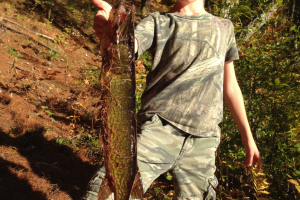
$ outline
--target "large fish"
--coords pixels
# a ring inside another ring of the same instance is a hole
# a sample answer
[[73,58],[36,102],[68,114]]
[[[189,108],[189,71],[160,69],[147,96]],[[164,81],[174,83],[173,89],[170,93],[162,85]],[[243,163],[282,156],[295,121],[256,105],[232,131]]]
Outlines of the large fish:
[[104,200],[114,192],[114,200],[128,200],[130,196],[135,199],[142,199],[143,192],[141,179],[137,164],[136,126],[135,110],[136,106],[135,87],[134,44],[135,40],[134,35],[134,19],[135,11],[134,7],[126,14],[123,0],[121,0],[120,4],[117,9],[112,9],[107,25],[102,34],[102,42],[100,46],[102,55],[102,69],[100,79],[102,92],[100,101],[102,106],[100,111],[101,129],[99,137],[103,141],[104,159],[105,163],[106,175],[101,184],[98,195],[98,200]]

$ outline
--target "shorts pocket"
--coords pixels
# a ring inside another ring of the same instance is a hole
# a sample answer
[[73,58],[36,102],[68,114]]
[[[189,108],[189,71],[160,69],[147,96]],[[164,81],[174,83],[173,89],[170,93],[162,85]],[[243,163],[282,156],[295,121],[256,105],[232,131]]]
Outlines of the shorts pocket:
[[162,123],[160,119],[157,115],[156,113],[154,116],[151,116],[153,117],[143,123],[141,126],[141,130],[143,130],[147,129],[152,126],[155,125],[159,124],[160,126]]
[[216,200],[216,192],[215,190],[218,184],[218,181],[215,175],[213,178],[209,178],[208,180],[208,184],[209,184],[207,192],[206,191],[205,196],[204,200]]

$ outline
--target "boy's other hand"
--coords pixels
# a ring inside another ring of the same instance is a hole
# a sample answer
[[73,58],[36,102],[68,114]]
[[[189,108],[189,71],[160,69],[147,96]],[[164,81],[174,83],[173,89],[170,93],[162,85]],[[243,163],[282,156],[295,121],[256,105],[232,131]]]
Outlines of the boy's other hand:
[[248,171],[251,171],[253,168],[256,162],[258,163],[258,170],[260,170],[262,166],[262,162],[260,154],[258,149],[253,138],[250,139],[242,140],[242,142],[246,150],[246,155],[245,160],[243,166],[244,169],[248,164]]
[[111,12],[112,7],[106,2],[102,0],[92,0],[93,4],[99,8],[99,9],[94,18],[94,23],[93,28],[95,31],[96,36],[98,37],[101,42],[101,39],[102,33],[108,21],[110,10]]

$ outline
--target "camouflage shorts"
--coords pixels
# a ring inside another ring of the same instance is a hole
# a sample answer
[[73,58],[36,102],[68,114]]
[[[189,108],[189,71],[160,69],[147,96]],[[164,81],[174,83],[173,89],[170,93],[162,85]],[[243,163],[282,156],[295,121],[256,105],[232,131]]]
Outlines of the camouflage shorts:
[[[217,186],[218,182],[214,174],[216,169],[215,164],[215,152],[219,144],[220,140],[219,138],[204,138],[193,136],[182,131],[158,117],[157,115],[154,115],[151,120],[145,122],[141,127],[141,131],[138,135],[138,163],[142,178],[145,193],[154,180],[162,174],[168,172],[172,174],[174,182],[174,190],[175,192],[174,199],[183,200],[197,200],[201,199],[210,200],[216,200],[216,195],[214,189]],[[100,186],[101,180],[104,176],[105,171],[102,168],[94,180],[99,179],[96,188],[92,189],[96,192]],[[85,198],[83,199],[93,200],[93,198]],[[111,195],[110,199],[113,199]]]

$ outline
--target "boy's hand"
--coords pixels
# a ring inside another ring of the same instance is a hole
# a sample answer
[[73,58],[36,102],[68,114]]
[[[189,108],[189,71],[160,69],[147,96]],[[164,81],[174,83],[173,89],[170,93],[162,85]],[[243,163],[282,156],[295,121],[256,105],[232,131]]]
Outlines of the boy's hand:
[[[102,49],[106,49],[109,45],[111,41],[111,37],[107,36],[107,38],[103,38],[103,36],[102,34],[107,24],[110,12],[112,8],[108,3],[102,0],[92,0],[93,4],[99,8],[99,9],[94,18],[94,23],[93,28],[97,37],[99,38],[101,44],[100,47],[100,51],[103,52]],[[135,40],[135,54],[138,50],[138,43],[136,39]]]
[[243,166],[244,169],[248,164],[248,171],[251,171],[253,168],[256,162],[258,163],[258,170],[260,170],[262,166],[262,162],[260,154],[253,138],[253,137],[249,139],[242,139],[242,142],[246,150],[246,155],[245,160]]
[[101,39],[102,33],[108,21],[110,10],[111,12],[112,7],[106,2],[102,0],[93,0],[93,4],[99,8],[99,10],[95,16],[94,19],[94,23],[93,28],[95,31],[96,36],[98,37],[101,42]]

